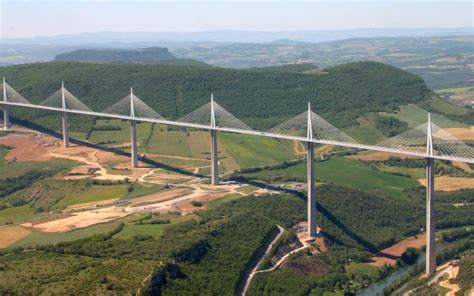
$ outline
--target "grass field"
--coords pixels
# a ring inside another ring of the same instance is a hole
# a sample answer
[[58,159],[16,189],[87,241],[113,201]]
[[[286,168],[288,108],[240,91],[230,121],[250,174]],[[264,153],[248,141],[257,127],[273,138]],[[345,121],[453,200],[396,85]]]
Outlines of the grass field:
[[343,131],[350,136],[355,139],[362,143],[369,144],[376,144],[382,142],[386,138],[379,130],[375,128],[369,120],[365,117],[361,117],[357,120],[360,125],[355,126],[355,125],[344,129]]
[[[226,170],[235,170],[244,167],[257,166],[275,163],[295,158],[292,141],[279,141],[267,138],[226,133],[218,133],[218,148],[220,161]],[[203,131],[167,130],[165,126],[156,125],[147,147],[143,147],[141,151],[153,154],[192,158],[201,160],[172,159],[163,157],[159,160],[167,164],[176,165],[189,164],[196,161],[200,165],[209,165],[208,161],[210,158],[210,133]]]
[[67,195],[58,202],[54,207],[61,208],[65,208],[68,206],[72,205],[99,201],[116,198],[121,198],[127,195],[127,185],[115,185],[113,186],[92,186],[83,191]]
[[348,276],[357,275],[366,275],[370,277],[376,276],[377,271],[381,268],[364,263],[351,262],[350,264],[346,265],[346,273]]
[[4,146],[0,146],[0,166],[3,166],[5,163],[5,159],[4,159],[8,152],[8,149]]
[[445,114],[460,115],[467,113],[468,109],[464,108],[450,104],[444,100],[436,96],[431,101],[430,105],[434,108],[441,113]]
[[459,93],[463,93],[468,91],[472,89],[473,88],[469,86],[467,87],[462,87],[448,88],[436,90],[437,93],[442,93],[440,94],[447,93],[455,93],[455,94]]
[[240,167],[251,167],[260,166],[277,163],[287,160],[295,159],[294,146],[293,141],[283,140],[279,140],[263,137],[225,133],[219,133],[220,141],[234,160],[238,163]]
[[[105,126],[109,125],[114,126],[121,128],[121,130],[106,130],[108,131],[95,130],[90,134],[89,141],[94,143],[109,142],[113,142],[113,144],[119,144],[130,143],[130,125],[129,121],[124,121],[116,119],[102,119],[97,121],[95,127],[100,128],[101,126]],[[137,123],[137,139],[139,143],[139,146],[142,146],[145,140],[149,136],[151,129],[151,123]]]
[[[403,197],[403,190],[408,188],[420,186],[416,180],[406,177],[391,174],[380,171],[363,164],[358,161],[343,157],[332,157],[329,160],[315,163],[316,181],[331,182],[337,184],[351,187],[368,192],[374,191],[387,193],[393,196],[399,197]],[[258,178],[259,175],[271,174],[296,176],[302,178],[306,178],[306,163],[302,163],[285,169],[248,174],[248,176]]]
[[[406,105],[400,107],[400,111],[394,114],[392,113],[384,113],[385,116],[391,116],[397,118],[398,120],[406,122],[412,128],[424,123],[427,122],[428,112],[419,107],[414,105]],[[467,127],[467,125],[460,122],[455,121],[451,120],[444,116],[439,114],[432,114],[432,119],[433,123],[445,128],[450,127]]]
[[28,220],[41,218],[47,215],[47,213],[35,213],[33,209],[28,205],[22,205],[24,206],[8,208],[1,210],[0,211],[0,223],[3,223],[7,221],[10,221],[14,223],[20,222],[24,222]]
[[[151,236],[155,238],[159,238],[163,232],[165,228],[171,225],[176,224],[187,221],[197,219],[197,215],[190,215],[184,216],[169,214],[165,214],[163,215],[153,216],[153,218],[144,220],[145,224],[135,224],[137,214],[135,218],[129,217],[122,230],[118,233],[114,235],[114,238],[125,239],[129,239],[135,237],[133,236],[142,235]],[[146,224],[147,220],[151,220],[154,218],[161,219],[171,221],[167,224]]]
[[70,168],[74,166],[76,162],[68,160],[56,159],[46,162],[37,161],[33,161],[11,162],[6,164],[0,165],[0,179],[18,177],[32,171],[39,171],[60,170]]
[[384,172],[391,173],[400,173],[408,175],[412,178],[417,179],[425,177],[425,169],[423,168],[411,168],[403,167],[389,166],[383,164],[383,163],[379,163],[375,165],[378,169]]
[[[164,155],[169,155],[198,158],[205,158],[201,152],[206,152],[206,150],[202,151],[191,151],[190,138],[193,137],[195,132],[191,132],[174,130],[168,130],[166,126],[156,125],[153,131],[152,135],[146,148],[146,152],[149,153]],[[196,141],[195,145],[209,149],[204,145],[198,145],[202,142],[209,138],[208,133],[200,132],[201,141]]]
[[167,224],[144,224],[142,225],[128,225],[124,227],[122,231],[115,235],[114,238],[125,239],[133,238],[134,236],[141,235],[149,235],[155,238],[156,238],[160,237],[163,232],[163,231]]

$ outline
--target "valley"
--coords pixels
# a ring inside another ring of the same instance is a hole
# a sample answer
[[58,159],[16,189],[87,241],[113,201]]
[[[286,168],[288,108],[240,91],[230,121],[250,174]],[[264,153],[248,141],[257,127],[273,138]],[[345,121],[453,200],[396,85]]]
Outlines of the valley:
[[[340,295],[357,292],[384,278],[399,268],[414,263],[406,259],[408,247],[423,250],[425,214],[424,160],[387,153],[356,151],[323,144],[315,147],[316,196],[320,236],[315,240],[306,239],[306,148],[299,142],[219,132],[217,153],[221,185],[209,186],[210,160],[210,133],[202,131],[147,123],[137,123],[139,160],[137,169],[130,166],[130,122],[115,119],[71,117],[72,145],[64,149],[58,136],[59,118],[52,113],[24,111],[12,108],[14,127],[0,134],[0,230],[7,235],[1,237],[0,292],[24,292],[92,294],[217,294],[230,295],[239,290],[248,274],[254,274],[247,287],[247,295]],[[28,98],[35,102],[54,85],[54,75],[65,74],[72,68],[94,74],[107,85],[122,85],[107,74],[142,68],[155,78],[164,97],[154,96],[154,90],[143,89],[147,104],[160,107],[164,115],[179,119],[187,110],[185,101],[197,106],[206,99],[200,84],[186,84],[184,80],[171,86],[166,74],[181,70],[191,81],[206,73],[217,88],[222,78],[212,76],[219,74],[237,77],[234,89],[221,90],[221,103],[257,128],[275,125],[300,111],[294,102],[284,97],[299,92],[322,108],[320,112],[350,135],[362,142],[376,143],[425,122],[428,108],[437,124],[471,145],[471,110],[450,104],[446,105],[415,76],[381,64],[357,63],[330,68],[326,78],[283,69],[249,70],[194,69],[188,66],[170,66],[104,65],[54,62],[43,65],[30,65],[2,69]],[[473,169],[470,165],[435,160],[436,210],[438,243],[446,249],[460,247],[458,255],[463,257],[472,241]],[[350,97],[341,90],[351,90],[351,82],[344,82],[338,75],[353,76],[354,70],[368,86],[377,76],[394,77],[393,83],[376,91],[389,94],[380,100],[379,93],[368,95],[362,86],[354,94],[367,102],[347,111],[340,105]],[[99,109],[119,96],[115,87],[110,95],[98,86],[98,93],[89,94],[82,91],[94,86],[87,76],[70,77],[72,86],[91,107]],[[262,90],[262,105],[278,97],[283,108],[265,109],[261,121],[252,108],[242,107],[258,91],[248,82],[261,75],[270,85]],[[294,76],[287,87],[279,89],[270,81]],[[45,78],[30,85],[26,77],[48,72]],[[310,90],[291,90],[298,82],[310,84]],[[231,99],[234,94],[241,94],[241,103]],[[321,95],[316,98],[307,97],[314,90]],[[140,73],[139,84],[147,75]],[[261,246],[270,246],[260,254]],[[338,86],[326,88],[332,82]]]

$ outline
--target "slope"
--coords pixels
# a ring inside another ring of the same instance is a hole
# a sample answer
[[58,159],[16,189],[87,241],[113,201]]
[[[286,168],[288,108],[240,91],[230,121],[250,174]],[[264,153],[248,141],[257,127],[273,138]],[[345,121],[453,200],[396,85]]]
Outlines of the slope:
[[[65,81],[67,88],[93,110],[103,110],[108,107],[129,92],[129,87],[133,86],[135,93],[158,112],[168,118],[177,118],[208,102],[212,91],[218,103],[236,116],[245,121],[253,127],[264,129],[274,125],[305,110],[307,102],[311,102],[317,112],[337,126],[342,127],[354,124],[359,116],[368,112],[389,112],[397,110],[399,105],[417,104],[426,100],[431,92],[420,77],[388,65],[372,62],[362,62],[347,64],[325,69],[317,74],[309,74],[267,69],[236,70],[228,69],[169,65],[68,63],[63,62],[46,63],[13,66],[0,69],[0,76],[6,76],[8,83],[36,104],[59,88],[61,81]],[[40,123],[58,127],[59,120],[48,113],[33,113],[29,111],[19,110],[17,114],[29,119],[35,119],[41,116]],[[75,128],[83,130],[91,126],[76,123]]]

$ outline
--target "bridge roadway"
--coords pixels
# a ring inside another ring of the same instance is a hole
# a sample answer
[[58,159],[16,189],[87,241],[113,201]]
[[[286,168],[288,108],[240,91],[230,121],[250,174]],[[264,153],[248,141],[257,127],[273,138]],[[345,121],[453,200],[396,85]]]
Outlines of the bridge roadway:
[[406,150],[393,149],[372,145],[349,143],[315,139],[309,140],[308,138],[288,135],[275,134],[270,132],[238,129],[222,127],[212,127],[209,125],[203,125],[162,119],[144,118],[100,112],[68,109],[39,105],[11,102],[0,101],[0,105],[7,105],[19,107],[24,107],[58,112],[94,116],[106,118],[114,118],[132,121],[158,123],[161,124],[208,130],[213,130],[225,132],[261,136],[279,139],[293,140],[305,142],[310,142],[318,144],[325,144],[364,150],[376,151],[399,154],[417,157],[453,161],[459,161],[474,164],[474,159],[469,159],[450,156],[436,155],[428,155],[427,153],[423,153]]

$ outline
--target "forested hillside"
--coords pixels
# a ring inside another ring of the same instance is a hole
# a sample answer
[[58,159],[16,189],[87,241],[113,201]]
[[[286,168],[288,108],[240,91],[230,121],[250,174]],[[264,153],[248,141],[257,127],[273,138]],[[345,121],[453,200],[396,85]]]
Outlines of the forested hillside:
[[[129,93],[129,88],[133,85],[135,94],[167,118],[177,118],[208,102],[212,92],[217,102],[232,113],[254,127],[262,129],[267,128],[304,111],[307,107],[307,102],[311,102],[315,111],[337,126],[342,127],[354,124],[359,116],[368,112],[389,111],[397,110],[400,105],[411,103],[420,103],[426,101],[432,94],[421,78],[415,75],[388,65],[372,62],[357,62],[324,69],[296,71],[292,67],[287,71],[278,68],[241,70],[191,66],[128,64],[104,64],[52,62],[46,63],[22,65],[0,68],[0,76],[5,76],[9,84],[34,103],[38,103],[57,90],[64,80],[66,88],[94,110],[101,111]],[[28,110],[18,110],[13,113],[23,118],[32,119],[39,115]],[[51,126],[58,121],[55,114],[50,120],[44,112],[41,123]],[[86,123],[74,128],[86,129],[90,127]],[[83,119],[87,122],[93,119]]]
[[150,48],[128,49],[82,49],[66,53],[60,54],[55,57],[55,61],[67,61],[90,62],[98,62],[129,63],[140,63],[163,64],[188,65],[206,65],[205,63],[190,59],[178,59],[169,52],[168,48],[160,47],[152,47]]

